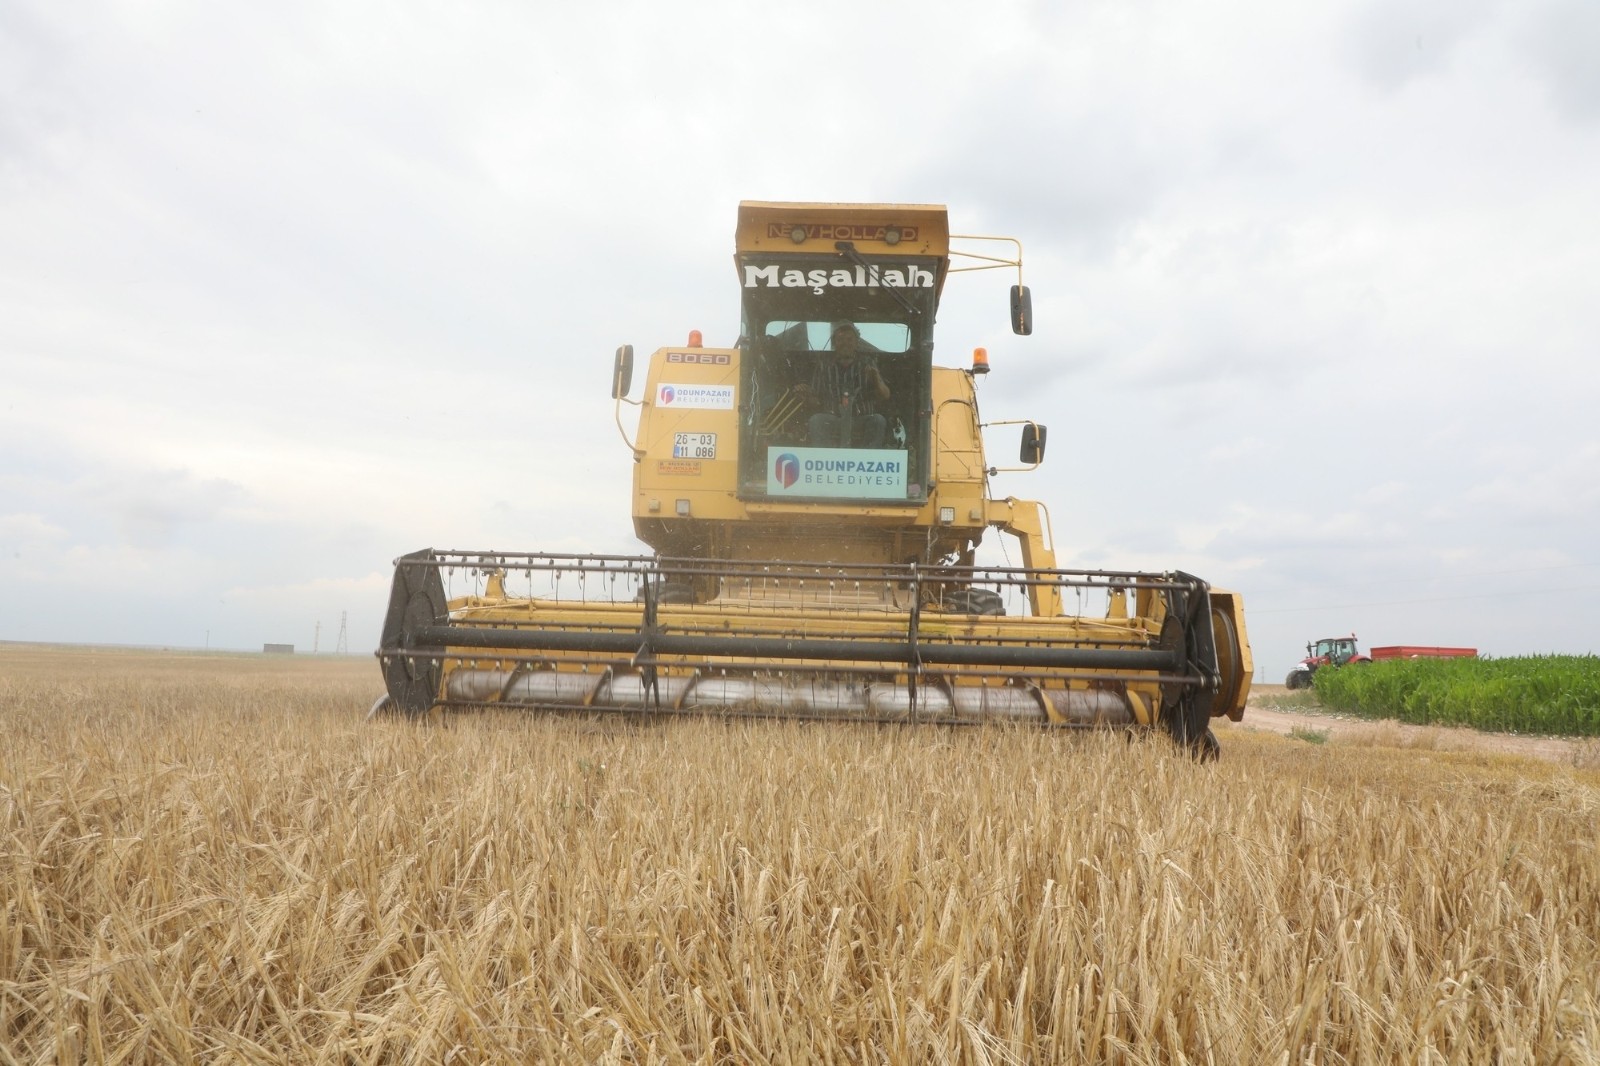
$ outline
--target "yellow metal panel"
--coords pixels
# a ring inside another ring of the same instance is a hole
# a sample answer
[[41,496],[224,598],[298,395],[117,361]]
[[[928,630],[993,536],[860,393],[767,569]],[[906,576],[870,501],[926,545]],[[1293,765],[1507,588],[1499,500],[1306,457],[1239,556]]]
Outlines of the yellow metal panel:
[[[739,356],[738,349],[674,348],[657,350],[650,360],[636,445],[643,454],[636,467],[635,518],[673,517],[677,499],[688,499],[693,517],[732,519],[744,517],[733,495],[737,483]],[[715,435],[715,458],[696,454],[674,455],[678,435]]]
[[[850,240],[863,254],[890,254],[947,257],[949,248],[948,210],[942,205],[805,203],[742,201],[739,206],[735,245],[739,252],[832,251],[837,240]],[[897,230],[900,239],[893,245],[885,239]]]
[[1213,709],[1213,717],[1225,716],[1236,722],[1242,720],[1253,677],[1253,656],[1245,626],[1242,598],[1235,592],[1213,588],[1210,592],[1214,634],[1218,647],[1219,667],[1223,674],[1223,689]]

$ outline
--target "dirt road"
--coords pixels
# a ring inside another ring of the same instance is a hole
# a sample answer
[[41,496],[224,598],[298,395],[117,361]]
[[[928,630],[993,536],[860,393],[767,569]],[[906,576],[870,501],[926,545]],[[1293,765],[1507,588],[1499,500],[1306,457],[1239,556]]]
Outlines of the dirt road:
[[1225,743],[1227,731],[1246,729],[1291,735],[1297,731],[1319,735],[1330,742],[1445,751],[1487,751],[1528,756],[1575,765],[1600,765],[1600,740],[1526,736],[1479,732],[1468,728],[1407,725],[1390,721],[1373,721],[1309,709],[1286,709],[1277,705],[1288,693],[1282,685],[1254,684],[1243,721],[1237,724],[1224,719],[1216,719],[1220,739]]

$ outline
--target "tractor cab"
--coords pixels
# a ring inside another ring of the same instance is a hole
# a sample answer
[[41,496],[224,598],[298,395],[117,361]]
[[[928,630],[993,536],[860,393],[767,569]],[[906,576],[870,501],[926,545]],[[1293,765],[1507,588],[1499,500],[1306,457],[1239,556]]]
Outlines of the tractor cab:
[[1345,665],[1359,654],[1355,637],[1352,635],[1338,638],[1326,638],[1316,641],[1314,645],[1307,645],[1308,657],[1317,661],[1319,665]]

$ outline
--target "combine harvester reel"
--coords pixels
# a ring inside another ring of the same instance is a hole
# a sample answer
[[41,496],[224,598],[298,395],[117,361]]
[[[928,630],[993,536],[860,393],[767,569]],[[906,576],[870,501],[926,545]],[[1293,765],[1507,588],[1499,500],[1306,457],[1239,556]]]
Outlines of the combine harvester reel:
[[[792,563],[438,551],[424,550],[399,559],[379,653],[388,690],[382,706],[414,717],[435,709],[516,709],[961,724],[1022,722],[1071,727],[1160,727],[1203,757],[1217,752],[1209,720],[1237,699],[1237,671],[1242,653],[1231,612],[1212,604],[1206,584],[1186,574],[959,567],[845,565],[798,567]],[[1107,618],[1043,618],[994,613],[1040,586],[1124,605],[1130,600],[1156,605],[1151,617],[1132,617],[1112,606]],[[446,582],[471,582],[473,593],[447,599]],[[712,593],[705,602],[682,602],[701,589]],[[681,602],[662,602],[663,588]],[[521,584],[529,595],[507,594]]]

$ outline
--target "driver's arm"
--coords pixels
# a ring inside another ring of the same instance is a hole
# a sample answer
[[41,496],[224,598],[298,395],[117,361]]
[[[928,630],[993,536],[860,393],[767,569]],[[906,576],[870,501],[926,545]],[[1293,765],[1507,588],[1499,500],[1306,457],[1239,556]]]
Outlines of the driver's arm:
[[887,400],[891,394],[886,381],[879,370],[877,360],[873,359],[865,362],[864,371],[864,381],[873,388],[878,400]]

